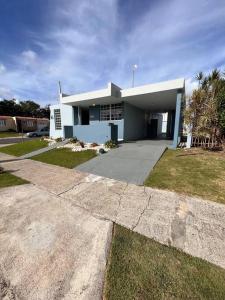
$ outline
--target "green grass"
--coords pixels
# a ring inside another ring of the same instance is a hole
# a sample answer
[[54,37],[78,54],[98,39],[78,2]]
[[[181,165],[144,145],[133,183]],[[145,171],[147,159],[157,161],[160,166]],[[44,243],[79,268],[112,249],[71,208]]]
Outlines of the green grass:
[[3,172],[1,173],[0,174],[0,188],[7,187],[11,186],[25,184],[29,182],[12,174],[8,172]]
[[0,138],[13,137],[17,137],[21,136],[21,134],[16,132],[0,132]]
[[26,141],[15,144],[9,146],[3,147],[0,148],[0,152],[2,152],[11,155],[17,156],[21,156],[23,155],[31,152],[48,146],[48,142],[37,139],[34,140]]
[[55,149],[36,156],[32,157],[32,159],[46,163],[60,166],[68,168],[73,168],[80,164],[81,164],[91,159],[96,156],[96,151],[92,150],[87,150],[79,152],[72,152],[71,149],[65,148],[58,148],[60,149]]
[[157,299],[225,299],[225,270],[205,261],[188,255],[174,248],[165,246],[143,236],[115,224],[110,256],[107,268],[106,281],[104,289],[104,299],[110,300]]
[[168,189],[180,193],[198,196],[210,200],[225,204],[225,154],[221,152],[212,152],[201,150],[196,150],[167,150],[148,177],[145,182],[145,185],[161,189]]

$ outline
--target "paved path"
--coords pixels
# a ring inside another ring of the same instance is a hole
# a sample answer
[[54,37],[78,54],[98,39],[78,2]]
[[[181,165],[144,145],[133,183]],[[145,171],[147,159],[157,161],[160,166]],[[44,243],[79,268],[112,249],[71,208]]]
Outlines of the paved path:
[[[110,179],[99,176],[87,174],[76,171],[42,163],[35,161],[28,160],[24,161],[14,161],[1,164],[6,168],[15,172],[13,173],[30,181],[39,187],[57,195],[62,199],[68,201],[69,205],[82,208],[90,213],[94,216],[110,220],[156,240],[164,244],[176,247],[191,255],[199,257],[225,268],[225,205],[192,197],[177,194],[172,192],[159,190],[136,185]],[[0,160],[4,157],[0,153]]]
[[112,150],[105,154],[88,161],[81,165],[75,168],[77,170],[102,176],[135,184],[142,185],[144,181],[165,150],[167,146],[167,141],[146,141],[140,141],[121,144],[119,148]]
[[69,141],[69,139],[67,139],[61,142],[54,143],[47,147],[39,149],[19,157],[22,159],[30,158],[39,154],[47,152],[56,148],[64,145],[68,143]]
[[111,240],[112,228],[112,222],[96,218],[86,211],[72,205],[68,202],[33,185],[30,184],[8,188],[0,189],[0,210],[1,214],[0,223],[0,299],[27,299],[31,300],[62,299],[74,299],[85,300],[102,299],[102,294],[104,275],[107,259],[107,255]]

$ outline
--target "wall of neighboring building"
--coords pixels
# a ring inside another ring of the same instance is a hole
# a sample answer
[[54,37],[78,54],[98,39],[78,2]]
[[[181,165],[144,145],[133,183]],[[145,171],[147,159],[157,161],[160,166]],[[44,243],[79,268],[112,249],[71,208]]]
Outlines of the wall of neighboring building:
[[138,108],[130,104],[126,103],[124,103],[124,140],[132,140],[141,139],[145,137],[145,111]]
[[12,130],[16,131],[16,126],[14,121],[12,117],[7,117],[3,116],[1,117],[0,115],[0,132],[2,132]]

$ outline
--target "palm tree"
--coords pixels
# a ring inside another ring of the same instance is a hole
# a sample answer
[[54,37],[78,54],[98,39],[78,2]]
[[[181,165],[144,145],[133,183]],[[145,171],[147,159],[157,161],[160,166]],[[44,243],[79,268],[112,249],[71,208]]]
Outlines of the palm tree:
[[196,75],[195,79],[196,77],[196,81],[197,79],[199,83],[199,87],[204,77],[204,75],[202,71],[201,71]]
[[216,69],[214,69],[211,74],[211,79],[212,81],[217,80],[219,80],[221,76],[220,71]]

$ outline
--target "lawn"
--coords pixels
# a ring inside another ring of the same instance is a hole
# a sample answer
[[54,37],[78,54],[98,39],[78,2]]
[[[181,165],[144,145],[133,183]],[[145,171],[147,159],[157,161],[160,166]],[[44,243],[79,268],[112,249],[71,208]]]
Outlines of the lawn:
[[0,138],[15,137],[19,137],[22,135],[20,133],[14,132],[0,132]]
[[0,148],[0,152],[2,152],[11,155],[17,156],[21,156],[23,155],[31,152],[48,146],[48,142],[37,139],[34,140],[26,141],[11,145],[3,147]]
[[55,149],[41,154],[36,156],[32,157],[32,159],[46,163],[60,166],[68,168],[73,168],[80,164],[81,164],[91,159],[96,156],[96,151],[92,150],[87,150],[79,152],[72,152],[71,149],[65,148],[58,148],[60,149]]
[[214,201],[225,204],[225,154],[221,152],[212,152],[199,149],[184,150],[180,149],[181,150],[167,150],[148,177],[145,182],[145,185],[161,189],[168,189],[180,193],[198,196]]
[[188,255],[174,248],[165,246],[160,244],[137,233],[135,233],[116,224],[114,230],[110,256],[108,262],[104,292],[104,299],[110,300],[149,299],[225,299],[225,270],[205,261]]
[[0,175],[0,188],[7,187],[11,186],[25,184],[29,182],[12,174],[8,172],[1,172]]

